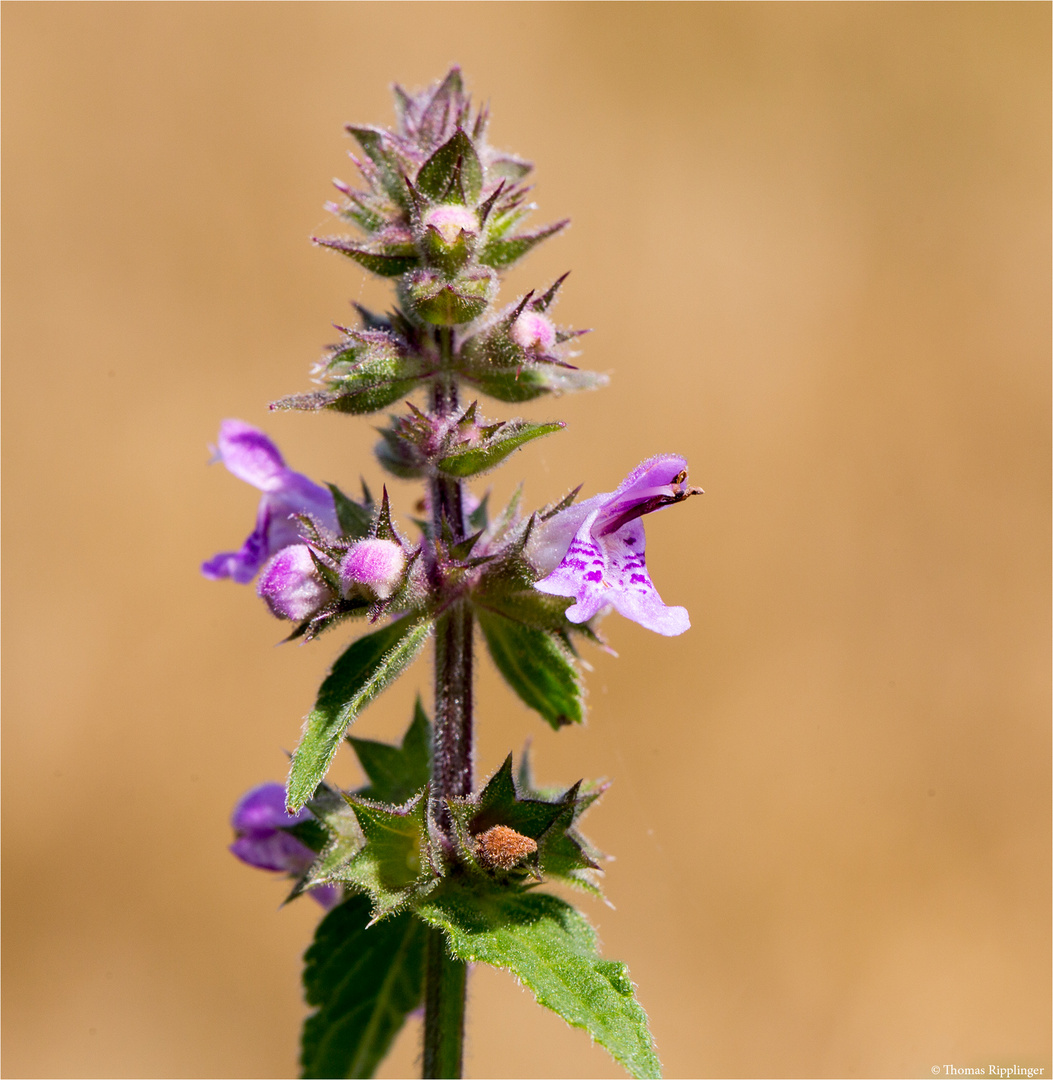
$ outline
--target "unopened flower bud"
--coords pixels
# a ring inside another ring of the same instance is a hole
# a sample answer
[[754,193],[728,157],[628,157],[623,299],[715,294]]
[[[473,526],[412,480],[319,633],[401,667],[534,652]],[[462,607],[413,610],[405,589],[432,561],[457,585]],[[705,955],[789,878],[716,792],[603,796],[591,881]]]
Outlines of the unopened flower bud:
[[435,229],[446,243],[451,245],[456,242],[462,231],[470,235],[476,234],[479,228],[478,219],[474,211],[462,205],[452,204],[433,207],[425,215],[422,223],[425,228],[430,227]]
[[350,590],[358,586],[364,586],[381,599],[389,597],[401,578],[405,565],[405,556],[400,546],[393,541],[369,537],[360,541],[352,546],[342,560],[340,568],[341,579],[346,589]]
[[257,587],[258,594],[266,603],[275,616],[299,622],[313,615],[334,598],[332,592],[320,576],[307,544],[295,544],[284,548],[267,563],[262,572]]
[[426,213],[422,221],[423,229],[423,245],[430,263],[439,267],[449,274],[454,274],[468,262],[474,252],[480,224],[474,211],[462,205],[440,205],[433,208]]
[[399,298],[406,310],[422,321],[433,325],[450,326],[469,322],[479,317],[488,307],[497,291],[497,277],[494,271],[486,267],[466,267],[449,278],[444,269],[422,268],[401,279],[398,286]]
[[545,316],[535,311],[524,310],[518,317],[510,329],[510,336],[515,343],[525,350],[533,352],[546,353],[552,349],[556,341],[556,330],[554,324]]

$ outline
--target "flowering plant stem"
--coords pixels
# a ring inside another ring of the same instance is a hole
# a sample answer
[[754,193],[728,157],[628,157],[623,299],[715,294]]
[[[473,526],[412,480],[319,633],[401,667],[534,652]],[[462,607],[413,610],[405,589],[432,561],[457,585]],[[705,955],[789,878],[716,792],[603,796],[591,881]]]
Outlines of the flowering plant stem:
[[[301,1063],[303,1077],[372,1077],[407,1017],[424,1003],[423,1077],[461,1077],[468,963],[486,963],[507,970],[547,1008],[588,1033],[636,1078],[660,1077],[660,1062],[625,964],[601,957],[595,931],[573,905],[536,887],[550,880],[600,896],[603,855],[579,830],[578,821],[608,785],[582,779],[568,787],[536,787],[526,750],[514,771],[511,753],[478,791],[473,780],[473,647],[476,622],[493,663],[520,700],[555,730],[585,721],[579,640],[603,644],[594,622],[609,607],[665,636],[681,635],[691,625],[685,608],[665,606],[646,571],[643,516],[692,496],[682,456],[662,453],[635,467],[615,490],[576,502],[577,490],[529,514],[520,509],[521,488],[497,514],[467,486],[534,440],[561,430],[565,423],[486,418],[477,395],[512,404],[602,386],[607,378],[570,364],[579,331],[556,325],[548,315],[566,275],[500,309],[495,306],[501,273],[568,222],[525,231],[530,164],[488,144],[488,109],[473,110],[456,67],[440,83],[414,95],[397,88],[398,130],[349,126],[365,157],[352,157],[369,190],[335,182],[346,201],[328,207],[366,236],[317,238],[317,243],[396,283],[396,307],[384,317],[359,308],[361,328],[347,329],[314,370],[321,389],[284,398],[271,408],[367,415],[406,401],[375,447],[379,463],[397,479],[424,481],[427,521],[414,519],[420,538],[407,539],[394,520],[387,487],[376,501],[364,482],[361,502],[292,470],[267,434],[240,421],[224,421],[215,456],[261,493],[255,527],[239,550],[220,552],[201,566],[207,577],[252,582],[272,613],[295,624],[289,639],[309,641],[350,619],[368,619],[367,629],[336,658],[307,717],[285,787],[268,783],[249,792],[234,811],[235,854],[248,864],[293,876],[291,899],[306,892],[328,910],[305,957],[304,990],[311,1012],[302,1028]],[[421,700],[398,747],[347,734],[360,712],[409,667],[433,635],[435,653],[433,720]],[[370,782],[351,793],[326,782],[328,769],[344,741],[351,744]]]
[[422,1078],[460,1078],[462,1074],[467,967],[466,963],[448,956],[444,931],[430,928],[428,934],[425,968],[425,1009]]
[[[435,821],[445,834],[450,827],[446,798],[470,796],[472,787],[472,722],[473,618],[470,606],[457,600],[437,619],[435,631],[435,705],[430,796]],[[425,1023],[422,1077],[461,1077],[467,965],[447,955],[443,931],[431,929],[428,938],[425,980]],[[444,520],[455,542],[464,539],[463,481],[438,475],[429,482],[434,536],[442,535]],[[456,382],[446,374],[452,357],[452,329],[443,326],[437,330],[441,369],[432,387],[431,402],[433,416],[445,418],[457,409]],[[452,850],[452,842],[444,836],[445,844]]]

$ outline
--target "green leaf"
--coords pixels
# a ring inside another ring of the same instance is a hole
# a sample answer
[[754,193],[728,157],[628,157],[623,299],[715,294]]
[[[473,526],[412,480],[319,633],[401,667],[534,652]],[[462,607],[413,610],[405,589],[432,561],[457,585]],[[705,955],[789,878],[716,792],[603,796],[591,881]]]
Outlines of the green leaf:
[[495,467],[517,449],[535,439],[565,428],[565,423],[560,421],[536,425],[516,418],[501,425],[498,430],[475,445],[462,445],[455,448],[436,463],[439,471],[451,476],[463,478],[479,474]]
[[495,269],[507,268],[524,256],[538,244],[561,230],[569,223],[569,219],[565,219],[533,231],[508,237],[490,237],[484,246],[479,256],[479,261]]
[[419,264],[419,256],[413,244],[387,245],[357,243],[340,237],[313,238],[318,246],[329,248],[347,256],[372,273],[385,277],[398,277]]
[[478,605],[540,630],[546,630],[558,634],[567,642],[569,632],[582,629],[580,624],[573,624],[566,619],[565,612],[572,602],[572,598],[554,596],[542,593],[531,587],[519,588],[502,587],[504,583],[484,577],[482,587],[486,591],[476,594],[476,601]]
[[499,670],[524,703],[538,712],[555,729],[571,723],[580,723],[584,720],[583,690],[573,659],[566,645],[553,633],[525,625],[505,616],[476,605],[477,615],[492,657]]
[[402,164],[390,134],[382,129],[361,126],[347,125],[346,129],[360,144],[376,168],[376,174],[382,188],[402,209],[408,209],[409,205],[408,191],[401,172]]
[[520,365],[482,362],[463,363],[460,369],[463,377],[491,397],[509,403],[517,403],[534,399],[548,393],[559,395],[568,392],[595,389],[606,385],[609,380],[605,374],[582,370],[564,368],[551,363],[533,362]]
[[370,782],[355,793],[361,797],[379,802],[403,804],[427,784],[430,776],[431,750],[431,725],[418,697],[411,724],[398,747],[375,741],[347,736]]
[[338,521],[342,534],[345,538],[358,539],[367,536],[372,520],[372,514],[369,509],[349,498],[334,484],[326,482],[326,485],[333,497]]
[[303,1077],[371,1077],[409,1014],[420,1005],[423,993],[426,929],[420,920],[406,913],[367,929],[369,902],[365,896],[354,896],[333,910],[319,923],[313,943],[306,952],[303,978],[307,1003],[316,1009],[304,1022],[300,1061]]
[[396,335],[379,331],[352,331],[341,345],[333,349],[325,368],[325,390],[287,397],[272,404],[271,409],[282,410],[290,409],[311,410],[327,408],[346,413],[363,414],[377,411],[410,394],[422,378],[429,374],[420,358]]
[[533,993],[539,1004],[559,1014],[570,1025],[583,1028],[636,1078],[660,1077],[660,1067],[644,1012],[635,999],[627,968],[622,963],[602,960],[596,950],[596,934],[582,914],[558,898],[534,891],[473,889],[446,887],[422,902],[416,912],[431,925],[445,929],[451,955],[466,962],[484,962],[510,971]]
[[469,527],[474,530],[485,530],[489,523],[488,514],[489,490],[483,497],[476,508],[468,515],[467,519]]
[[483,177],[482,166],[472,141],[463,130],[458,129],[452,137],[435,151],[419,170],[416,179],[416,187],[433,200],[455,198],[460,201],[461,189],[469,204],[474,204],[481,190]]
[[287,803],[290,812],[296,812],[309,800],[325,775],[347,727],[368,704],[416,658],[431,630],[431,620],[406,616],[380,630],[356,640],[335,663],[329,675],[321,685],[315,707],[307,718],[303,734],[293,757],[287,788]]
[[309,887],[330,882],[336,869],[344,864],[360,850],[364,843],[365,839],[357,818],[341,793],[323,782],[317,789],[307,804],[317,823],[325,829],[328,839],[315,863],[310,867],[308,873],[298,886],[294,893]]

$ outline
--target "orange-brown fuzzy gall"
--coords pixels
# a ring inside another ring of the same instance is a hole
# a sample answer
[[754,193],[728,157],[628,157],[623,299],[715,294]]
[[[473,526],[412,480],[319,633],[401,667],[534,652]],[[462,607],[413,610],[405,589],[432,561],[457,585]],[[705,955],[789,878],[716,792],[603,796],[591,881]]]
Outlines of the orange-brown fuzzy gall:
[[510,870],[524,857],[537,851],[537,843],[529,837],[523,835],[504,825],[496,825],[475,837],[477,855],[483,863],[493,868]]

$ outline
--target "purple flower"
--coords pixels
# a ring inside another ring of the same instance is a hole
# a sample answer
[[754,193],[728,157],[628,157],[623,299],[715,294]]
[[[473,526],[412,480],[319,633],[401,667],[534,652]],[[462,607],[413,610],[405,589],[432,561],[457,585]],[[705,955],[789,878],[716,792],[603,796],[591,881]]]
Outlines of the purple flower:
[[[230,821],[237,837],[229,850],[240,860],[251,866],[266,870],[282,872],[298,877],[305,873],[317,856],[314,852],[286,830],[290,827],[312,819],[311,813],[305,808],[295,815],[287,815],[285,789],[280,783],[270,782],[259,785],[245,794],[235,808]],[[327,910],[340,900],[341,890],[336,886],[318,886],[310,891],[310,895]]]
[[534,585],[540,592],[574,598],[576,602],[565,611],[569,621],[583,623],[609,605],[644,627],[668,636],[680,635],[691,626],[686,608],[665,606],[646,571],[642,516],[700,492],[686,487],[687,461],[678,455],[660,455],[647,460],[632,471],[614,492],[598,495],[558,513],[542,526],[534,558],[545,577]]
[[225,420],[221,426],[216,454],[231,473],[262,491],[255,527],[238,552],[221,552],[201,565],[202,573],[210,579],[230,578],[239,583],[248,583],[271,557],[288,546],[303,543],[292,514],[309,514],[327,528],[338,531],[334,502],[330,492],[303,475],[287,468],[277,446],[261,431],[237,420]]
[[283,548],[264,566],[257,585],[257,593],[266,603],[275,616],[299,622],[312,616],[334,598],[333,592],[319,574],[307,544],[299,543]]
[[358,585],[364,585],[381,600],[389,597],[402,576],[406,561],[405,556],[400,545],[394,541],[377,538],[368,538],[359,541],[352,546],[342,560],[340,569],[341,579],[346,589],[351,589]]

